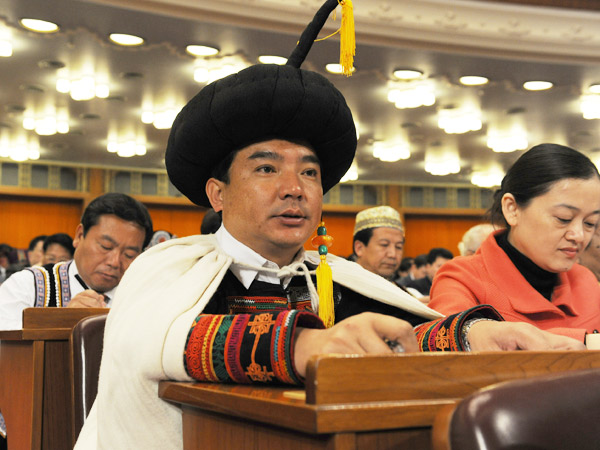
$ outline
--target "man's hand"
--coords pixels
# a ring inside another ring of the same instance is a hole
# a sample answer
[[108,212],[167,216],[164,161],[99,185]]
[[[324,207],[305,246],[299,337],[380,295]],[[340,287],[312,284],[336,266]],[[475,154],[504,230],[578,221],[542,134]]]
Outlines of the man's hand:
[[583,343],[575,339],[555,334],[541,330],[531,324],[519,322],[509,322],[487,321],[475,322],[470,329],[467,337],[472,351],[524,350],[584,350],[585,347]]
[[88,289],[78,294],[72,298],[67,307],[80,308],[103,308],[107,307],[107,306],[104,300],[104,296],[90,289]]
[[393,352],[384,340],[395,341],[401,344],[405,352],[418,352],[418,346],[412,327],[408,322],[389,316],[373,313],[364,313],[345,319],[327,330],[317,329],[300,328],[296,330],[294,354],[295,367],[301,376],[305,376],[307,362],[310,356],[317,354],[335,353],[350,354],[383,354]]

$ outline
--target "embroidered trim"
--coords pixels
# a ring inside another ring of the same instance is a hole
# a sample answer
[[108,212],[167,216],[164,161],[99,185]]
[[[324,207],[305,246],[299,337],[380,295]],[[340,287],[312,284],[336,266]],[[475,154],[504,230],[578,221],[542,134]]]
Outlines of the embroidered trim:
[[35,302],[33,306],[38,307],[66,307],[71,299],[70,286],[68,272],[72,260],[66,262],[60,262],[52,266],[48,265],[40,267],[34,267],[26,268],[34,275]]
[[295,329],[300,320],[303,326],[315,328],[323,328],[322,322],[311,312],[293,310],[288,311],[253,314],[221,315],[199,315],[194,322],[190,331],[184,354],[184,366],[190,376],[201,381],[233,382],[242,383],[279,381],[285,383],[301,384],[301,379],[293,364],[293,341]]
[[38,307],[44,307],[47,301],[46,298],[46,293],[49,292],[49,274],[44,268],[40,267],[38,268],[28,268],[33,273],[34,277],[35,293],[35,301],[33,306]]
[[66,307],[69,303],[71,299],[68,271],[72,261],[65,263],[59,263],[54,266],[54,268],[57,272],[56,280],[60,280],[60,292],[57,288],[57,293],[61,292],[60,293],[60,302],[57,297],[57,307]]
[[463,312],[419,325],[414,328],[419,347],[423,351],[468,351],[468,345],[462,331],[471,319],[478,319],[483,318],[500,321],[504,320],[500,314],[492,307],[488,305],[478,305]]

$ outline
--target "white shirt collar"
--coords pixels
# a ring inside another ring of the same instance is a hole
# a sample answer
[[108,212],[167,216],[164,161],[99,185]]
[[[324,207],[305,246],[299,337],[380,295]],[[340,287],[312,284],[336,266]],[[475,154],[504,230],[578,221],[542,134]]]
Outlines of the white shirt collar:
[[[237,262],[255,266],[276,269],[280,268],[277,264],[265,258],[250,248],[233,237],[222,224],[215,234],[216,239],[218,244],[224,252],[233,258]],[[292,277],[287,277],[280,281],[278,277],[274,274],[269,272],[261,272],[258,270],[242,267],[234,262],[231,266],[230,269],[247,290],[255,279],[272,284],[281,284],[285,288],[289,283]],[[304,250],[302,247],[291,262],[304,261]]]

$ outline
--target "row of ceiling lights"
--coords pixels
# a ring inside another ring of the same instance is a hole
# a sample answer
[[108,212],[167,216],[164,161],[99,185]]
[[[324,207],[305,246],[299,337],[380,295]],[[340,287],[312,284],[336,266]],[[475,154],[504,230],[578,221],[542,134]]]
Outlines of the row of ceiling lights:
[[[400,83],[392,83],[387,98],[400,109],[434,105],[436,101],[432,86],[423,81],[423,72],[415,69],[397,69],[392,74]],[[70,79],[64,70],[58,77],[56,87],[59,92],[70,93],[74,100],[87,100],[95,97],[106,98],[109,94],[108,83],[97,80],[90,76],[74,77]],[[447,133],[463,133],[481,129],[481,118],[477,111],[456,109],[440,109],[438,124]],[[426,153],[425,170],[435,175],[446,175],[461,170],[457,152],[447,151]],[[30,114],[24,116],[23,127],[28,130],[34,130],[41,135],[68,132],[68,118],[65,126],[64,113],[62,118],[47,116],[35,118]],[[239,62],[221,63],[216,69],[210,67],[210,60],[199,60],[194,72],[194,79],[198,82],[210,82],[241,69]],[[512,133],[488,136],[488,146],[495,151],[512,151],[526,148],[527,140],[523,133]],[[164,110],[145,108],[142,114],[142,123],[154,123],[156,128],[169,128],[178,110],[175,106]],[[122,156],[145,155],[145,144],[138,139],[117,140],[109,139],[108,150]],[[409,145],[374,146],[373,156],[383,161],[396,161],[410,157]],[[582,96],[582,110],[585,118],[600,118],[600,84],[595,84],[589,87],[590,95]],[[53,33],[61,30],[57,24],[37,19],[23,18],[19,23],[26,29],[42,33]],[[113,43],[124,46],[140,46],[145,42],[142,37],[119,33],[112,33],[108,37]],[[201,45],[188,45],[185,50],[190,54],[199,58],[208,58],[219,54],[218,48]],[[477,172],[473,174],[472,183],[483,186],[495,185],[500,173],[493,168],[488,174]],[[458,82],[466,86],[481,86],[490,82],[487,77],[470,75],[461,77]],[[523,83],[523,89],[535,91],[553,88],[551,81],[531,80]],[[0,33],[0,56],[12,56],[12,48],[6,36]],[[287,59],[279,56],[263,55],[258,58],[259,62],[266,64],[285,64]],[[341,73],[340,64],[327,64],[325,70],[335,74]],[[356,180],[359,174],[354,165],[343,180]],[[37,151],[28,151],[29,155],[35,158]]]
[[[70,71],[66,68],[60,68],[57,73],[56,90],[61,93],[68,93],[74,101],[83,101],[97,98],[107,98],[111,94],[107,77],[102,78],[89,69],[80,73]],[[194,74],[195,82],[208,83],[243,69],[246,65],[240,58],[233,56],[213,60],[209,58],[218,55],[219,48],[201,45],[188,45],[185,51],[198,58]],[[59,115],[48,106],[37,111],[30,107],[24,113],[23,128],[43,136],[69,132],[68,112],[62,111]],[[146,124],[152,124],[158,129],[169,129],[173,121],[181,106],[171,103],[166,105],[153,105],[146,101],[142,108],[141,121]],[[140,141],[139,131],[136,136],[123,136],[113,132],[109,133],[107,150],[124,157],[145,154],[145,140]],[[26,29],[40,33],[54,33],[59,31],[60,27],[54,23],[37,19],[23,18],[18,22]],[[130,47],[143,45],[146,41],[141,37],[128,34],[114,33],[109,35],[110,41],[116,44]],[[3,27],[0,31],[0,56],[8,57],[12,55],[12,45],[9,38],[9,29]],[[288,59],[278,56],[262,55],[257,59],[264,64],[284,64]],[[24,152],[14,153],[10,156],[20,160],[27,159]],[[333,73],[339,72],[337,65],[331,64],[326,68]],[[36,152],[29,152],[30,157]]]

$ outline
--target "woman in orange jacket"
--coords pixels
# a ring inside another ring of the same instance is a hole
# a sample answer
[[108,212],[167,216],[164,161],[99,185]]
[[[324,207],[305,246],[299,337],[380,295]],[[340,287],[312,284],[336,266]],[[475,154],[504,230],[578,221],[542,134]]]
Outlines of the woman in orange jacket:
[[554,144],[540,144],[522,155],[508,171],[494,197],[494,203],[490,211],[493,224],[503,228],[496,231],[485,240],[475,255],[455,258],[443,265],[434,278],[429,306],[444,314],[459,312],[478,304],[489,304],[495,307],[507,321],[529,322],[542,329],[572,337],[585,342],[585,334],[600,331],[600,288],[594,275],[586,268],[577,264],[578,258],[590,241],[600,219],[600,176],[596,167],[586,156],[570,148]]

